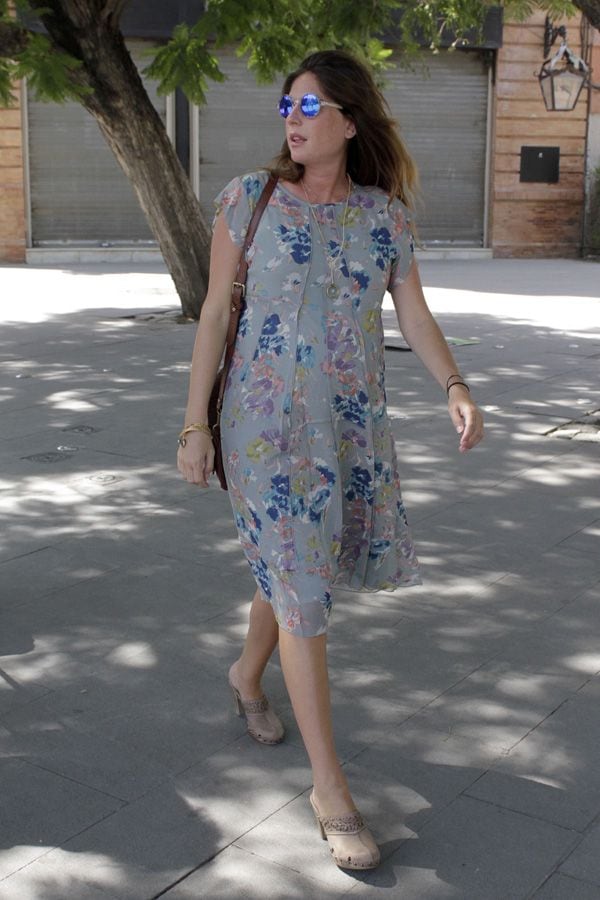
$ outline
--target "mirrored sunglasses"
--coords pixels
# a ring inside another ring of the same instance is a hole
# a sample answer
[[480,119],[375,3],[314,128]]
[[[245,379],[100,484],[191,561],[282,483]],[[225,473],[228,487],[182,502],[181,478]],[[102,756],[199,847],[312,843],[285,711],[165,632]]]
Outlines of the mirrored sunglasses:
[[342,106],[336,103],[324,100],[311,93],[305,93],[299,101],[286,94],[281,97],[278,107],[280,115],[286,119],[292,112],[295,106],[299,103],[301,111],[305,117],[312,118],[316,117],[323,106],[327,106],[342,110]]

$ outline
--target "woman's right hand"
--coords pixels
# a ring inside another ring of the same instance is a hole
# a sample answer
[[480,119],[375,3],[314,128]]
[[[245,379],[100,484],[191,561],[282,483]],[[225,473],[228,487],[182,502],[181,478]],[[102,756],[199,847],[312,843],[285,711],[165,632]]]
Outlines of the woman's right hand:
[[186,481],[204,488],[208,487],[208,478],[214,469],[214,450],[211,438],[202,432],[194,431],[185,435],[186,445],[178,447],[177,460],[177,466]]

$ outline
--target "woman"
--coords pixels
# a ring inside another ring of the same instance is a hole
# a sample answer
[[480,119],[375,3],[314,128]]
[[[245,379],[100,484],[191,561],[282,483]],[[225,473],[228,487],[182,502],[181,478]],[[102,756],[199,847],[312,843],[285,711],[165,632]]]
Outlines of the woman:
[[[230,495],[240,539],[257,582],[244,649],[228,673],[239,714],[246,713],[249,733],[264,744],[283,740],[283,726],[261,690],[261,676],[277,643],[287,689],[312,767],[313,789],[310,800],[336,864],[345,868],[371,868],[379,864],[379,850],[355,805],[336,754],[332,729],[325,640],[334,584],[366,592],[420,583],[418,564],[406,522],[385,400],[381,301],[387,288],[391,292],[404,337],[448,395],[448,407],[463,453],[482,440],[483,422],[441,332],[426,306],[413,253],[408,210],[417,174],[369,71],[345,51],[312,53],[286,80],[279,110],[285,121],[285,143],[270,170],[279,178],[250,249],[247,293],[222,411],[222,440]],[[177,466],[187,481],[207,488],[214,461],[206,409],[225,341],[233,282],[249,219],[268,178],[267,170],[234,179],[217,198],[208,293],[203,306],[194,350],[185,423],[198,427],[184,433]]]

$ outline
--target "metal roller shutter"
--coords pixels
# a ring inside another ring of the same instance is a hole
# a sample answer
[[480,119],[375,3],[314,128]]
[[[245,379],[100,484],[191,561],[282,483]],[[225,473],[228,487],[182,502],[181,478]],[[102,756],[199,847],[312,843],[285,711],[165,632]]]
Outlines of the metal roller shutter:
[[481,54],[475,51],[446,51],[426,57],[426,71],[418,67],[414,72],[397,68],[386,73],[386,96],[408,148],[418,164],[421,178],[422,202],[417,211],[420,237],[426,244],[439,243],[444,245],[483,246],[484,198],[488,92],[488,75]]
[[[34,246],[136,244],[154,242],[153,238],[132,188],[115,159],[93,117],[79,104],[72,102],[61,105],[41,103],[28,97],[29,157],[32,241]],[[148,63],[141,56],[142,50],[152,45],[142,41],[128,41],[128,47],[139,69]],[[154,83],[145,81],[146,88],[164,123],[166,114],[166,99],[157,96]]]
[[214,198],[231,178],[266,165],[278,151],[283,141],[284,131],[281,118],[277,111],[283,77],[271,85],[257,85],[244,60],[239,59],[235,54],[221,52],[219,56],[221,69],[228,76],[224,82],[210,84],[207,94],[207,104],[199,108],[199,200],[210,223],[212,216]]
[[[481,54],[474,51],[442,51],[436,55],[425,55],[426,70],[418,62],[413,71],[398,67],[386,73],[385,93],[394,116],[399,122],[403,136],[420,169],[423,201],[417,212],[420,238],[427,244],[482,246],[483,236],[488,77]],[[281,144],[284,129],[275,108],[280,95],[280,85],[257,86],[245,63],[232,52],[220,54],[221,66],[228,76],[226,82],[210,85],[207,105],[199,110],[200,128],[199,197],[207,216],[212,216],[212,199],[233,176],[256,168],[270,160]]]

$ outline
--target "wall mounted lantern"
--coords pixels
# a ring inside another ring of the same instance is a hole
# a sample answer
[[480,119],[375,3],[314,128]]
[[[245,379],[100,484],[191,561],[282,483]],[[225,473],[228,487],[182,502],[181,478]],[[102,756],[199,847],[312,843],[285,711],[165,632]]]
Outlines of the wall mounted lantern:
[[[545,59],[538,77],[543,98],[547,111],[569,111],[573,110],[579,98],[582,88],[589,85],[589,68],[583,60],[570,50],[567,44],[565,25],[554,29],[550,20],[546,18],[544,37],[544,53]],[[559,35],[562,39],[561,44],[557,52],[552,57],[548,58],[552,45]]]

